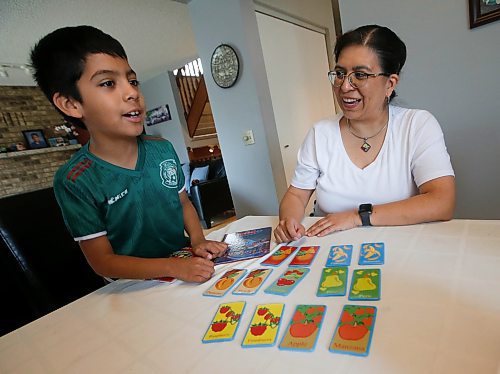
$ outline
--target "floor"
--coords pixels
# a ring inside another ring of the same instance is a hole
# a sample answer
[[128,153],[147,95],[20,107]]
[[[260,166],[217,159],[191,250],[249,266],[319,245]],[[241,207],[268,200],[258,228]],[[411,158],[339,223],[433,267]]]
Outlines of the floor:
[[217,230],[218,230],[233,222],[237,220],[237,218],[234,214],[233,216],[225,217],[225,216],[215,220],[210,229],[203,229],[204,234],[206,235],[211,232]]

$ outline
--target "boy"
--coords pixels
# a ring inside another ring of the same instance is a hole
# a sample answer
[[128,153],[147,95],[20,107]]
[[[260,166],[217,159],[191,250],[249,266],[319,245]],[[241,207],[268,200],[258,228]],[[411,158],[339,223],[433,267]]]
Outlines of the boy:
[[[42,38],[31,52],[36,81],[49,100],[68,121],[90,131],[90,141],[57,171],[54,180],[54,190],[68,229],[81,248],[93,270],[102,276],[114,278],[145,279],[170,276],[186,281],[203,282],[210,278],[215,270],[212,258],[222,255],[227,248],[226,244],[205,240],[197,215],[184,190],[184,176],[177,156],[171,144],[167,140],[142,136],[145,107],[135,72],[130,68],[125,50],[117,40],[97,29],[89,26],[78,26],[59,29]],[[188,238],[184,237],[184,228],[189,235],[194,254],[192,258],[167,258],[171,253],[189,244]]]

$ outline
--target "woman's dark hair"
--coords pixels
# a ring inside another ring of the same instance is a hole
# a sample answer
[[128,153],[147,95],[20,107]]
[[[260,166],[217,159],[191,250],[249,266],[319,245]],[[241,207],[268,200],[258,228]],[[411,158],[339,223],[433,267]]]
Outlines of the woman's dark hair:
[[[403,41],[389,28],[377,25],[366,25],[350,31],[340,36],[337,40],[334,50],[335,61],[337,61],[343,49],[350,46],[365,46],[373,50],[378,57],[381,68],[384,73],[391,74],[400,74],[401,70],[405,63],[406,59],[406,47]],[[394,90],[391,95],[390,99],[394,98],[396,94]]]
[[62,95],[82,102],[82,98],[76,84],[83,72],[86,58],[90,54],[102,53],[121,58],[128,59],[122,46],[116,39],[96,28],[89,26],[77,26],[57,29],[40,40],[31,51],[31,63],[34,68],[34,77],[40,88],[48,99],[64,117],[67,121],[85,129],[84,123],[79,119],[67,116],[56,107],[53,102],[53,95],[58,92]]

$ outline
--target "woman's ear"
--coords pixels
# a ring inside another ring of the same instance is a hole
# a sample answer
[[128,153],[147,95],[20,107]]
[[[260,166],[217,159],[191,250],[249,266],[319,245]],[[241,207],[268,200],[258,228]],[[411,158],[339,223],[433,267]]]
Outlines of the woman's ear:
[[387,84],[387,92],[386,96],[389,97],[395,89],[399,81],[399,75],[397,74],[392,74],[388,77]]
[[80,102],[71,97],[64,96],[57,91],[53,96],[53,101],[54,105],[66,115],[71,117],[78,118],[83,118],[83,109]]

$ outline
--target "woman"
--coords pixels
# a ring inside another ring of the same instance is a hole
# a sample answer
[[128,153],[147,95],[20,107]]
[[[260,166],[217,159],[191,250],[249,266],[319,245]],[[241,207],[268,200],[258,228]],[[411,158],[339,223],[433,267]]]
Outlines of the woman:
[[[454,174],[446,148],[442,131],[436,119],[428,111],[402,108],[388,105],[394,96],[400,73],[406,59],[406,47],[396,34],[386,27],[370,25],[360,27],[341,36],[337,41],[334,52],[336,63],[334,70],[328,74],[342,113],[332,120],[319,121],[309,132],[299,152],[294,178],[280,205],[280,221],[274,232],[278,242],[296,240],[303,236],[323,236],[332,232],[362,226],[402,225],[452,219],[455,202],[455,187]],[[301,223],[308,202],[315,189],[316,195],[315,215],[324,217],[306,230]]]

